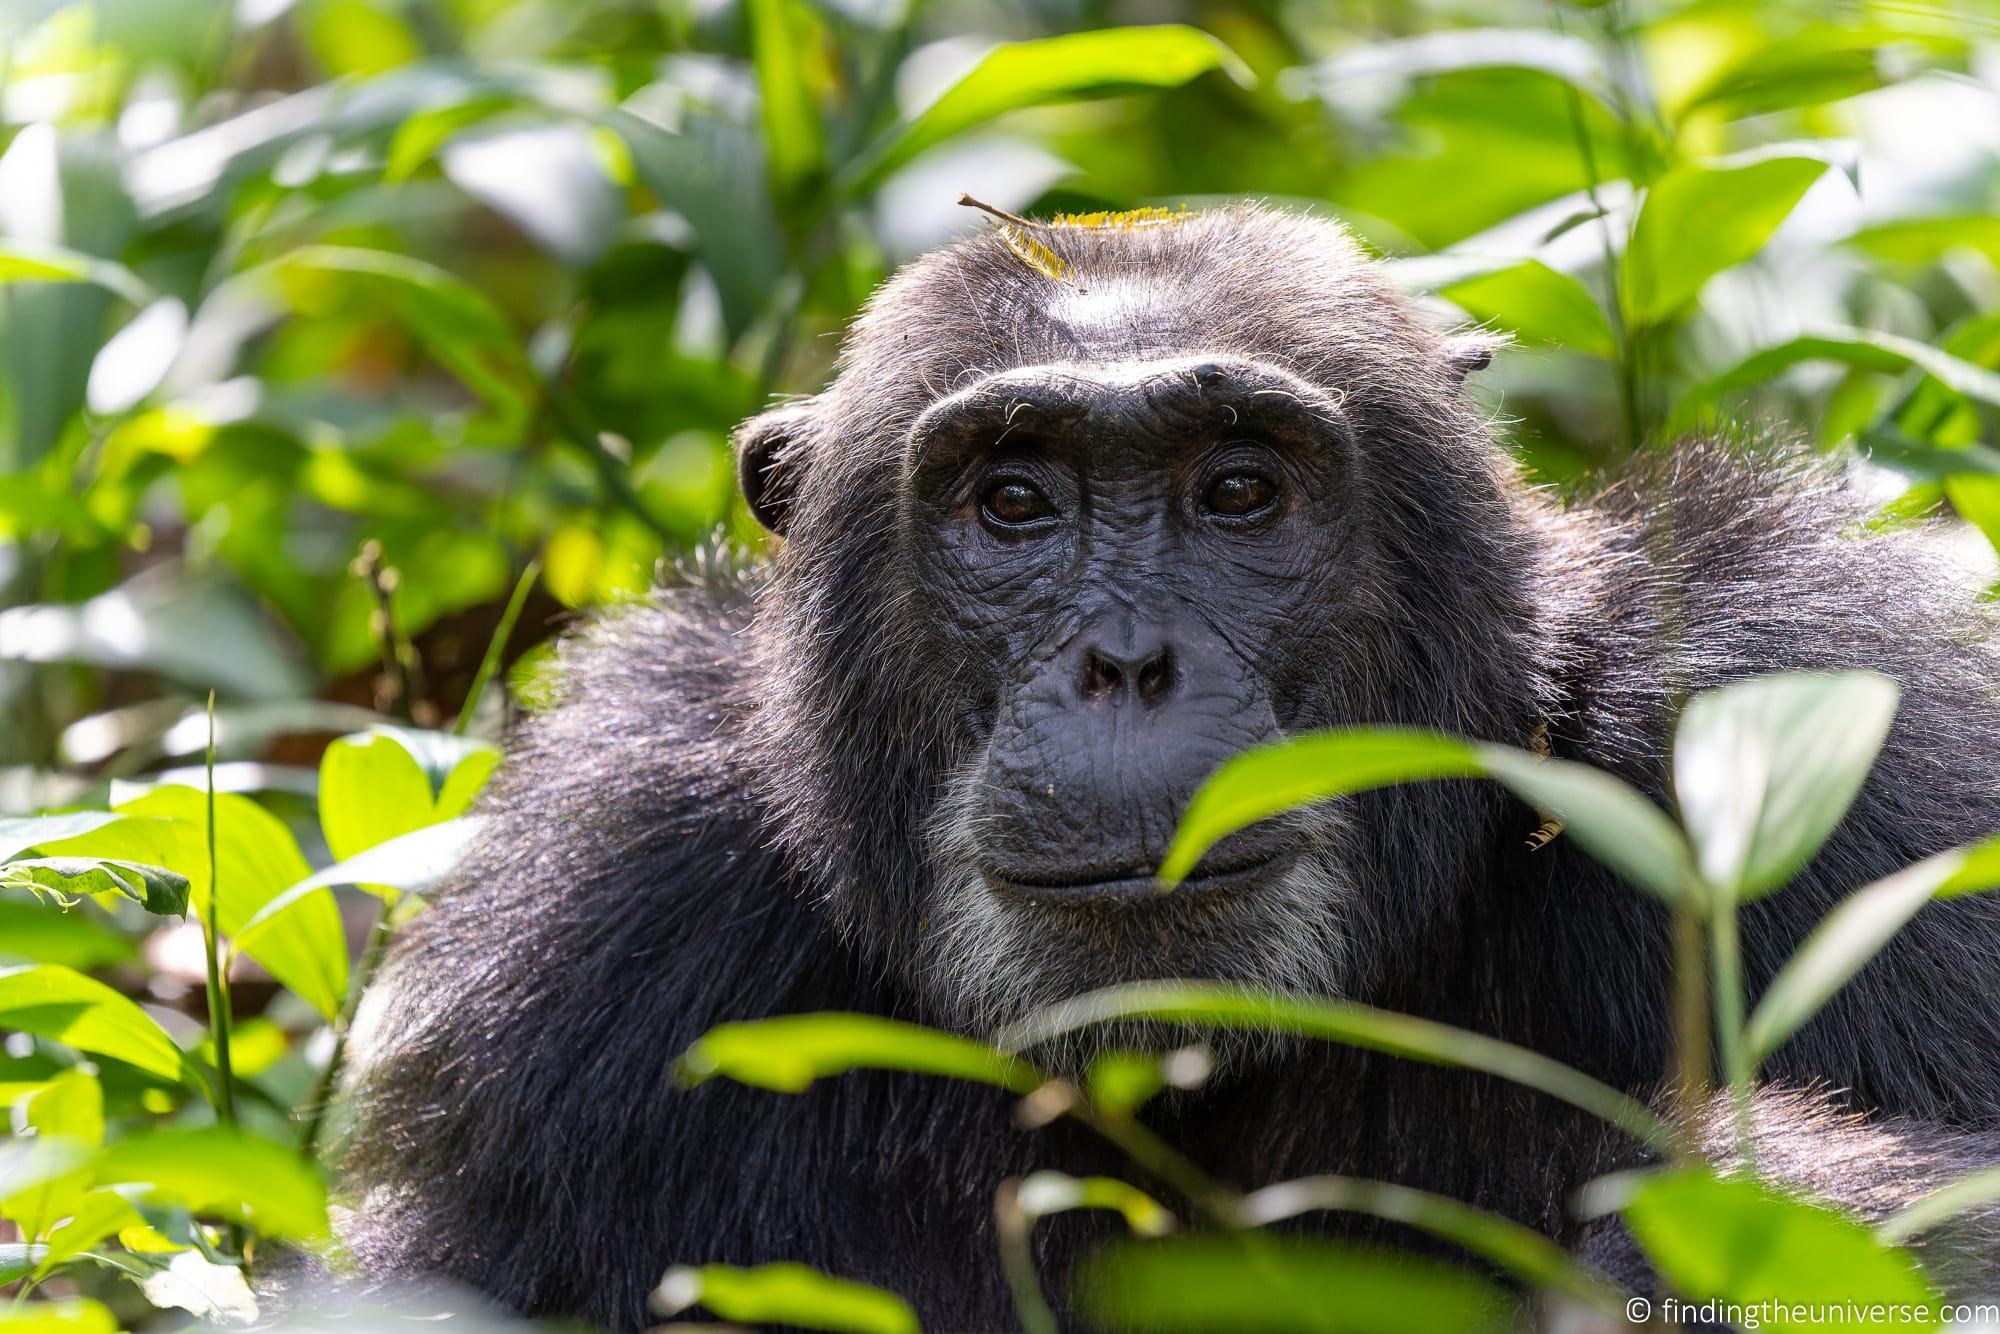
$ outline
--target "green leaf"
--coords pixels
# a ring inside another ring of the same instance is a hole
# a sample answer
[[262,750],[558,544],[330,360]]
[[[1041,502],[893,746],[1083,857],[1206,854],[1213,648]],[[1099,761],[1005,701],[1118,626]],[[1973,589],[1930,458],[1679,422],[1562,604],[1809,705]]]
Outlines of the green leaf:
[[1760,44],[1724,68],[1669,112],[1676,122],[1703,108],[1737,119],[1837,101],[1883,86],[1896,63],[1884,48],[1887,34],[1868,28],[1849,28],[1829,24],[1808,29],[1784,40]]
[[67,857],[18,860],[0,865],[0,885],[71,895],[117,894],[139,903],[152,913],[165,916],[184,916],[191,886],[187,878],[163,867],[123,860]]
[[1677,897],[1685,883],[1690,862],[1684,843],[1662,812],[1615,777],[1568,762],[1541,759],[1521,750],[1472,743],[1416,729],[1370,728],[1315,733],[1243,752],[1226,763],[1195,792],[1159,875],[1168,884],[1185,877],[1208,848],[1231,832],[1288,809],[1389,784],[1453,777],[1492,776],[1533,806],[1563,818],[1579,842],[1623,876],[1665,898]]
[[1894,681],[1871,672],[1773,674],[1702,693],[1689,702],[1677,726],[1674,754],[1674,787],[1679,808],[1704,880],[1733,901],[1750,901],[1775,890],[1806,866],[1838,824],[1859,791],[1887,735],[1900,693]]
[[103,1091],[97,1079],[84,1071],[72,1069],[59,1074],[24,1102],[24,1114],[28,1127],[39,1134],[58,1136],[94,1147],[102,1144],[105,1128]]
[[692,1086],[718,1074],[749,1085],[785,1092],[801,1092],[818,1079],[860,1069],[890,1069],[960,1078],[1026,1093],[1044,1083],[1044,1077],[1029,1064],[978,1041],[912,1024],[863,1014],[821,1013],[726,1024],[713,1028],[683,1054],[676,1066],[677,1078]]
[[281,922],[295,903],[327,888],[350,884],[392,900],[403,893],[426,891],[448,876],[478,833],[482,817],[462,817],[405,834],[317,872],[272,898],[237,930],[235,944],[254,956],[263,934],[274,922]]
[[1752,1179],[1719,1177],[1706,1168],[1682,1168],[1636,1178],[1620,1211],[1634,1238],[1671,1286],[1695,1301],[1814,1303],[1823,1306],[1846,1303],[1927,1306],[1934,1310],[1937,1299],[1912,1256],[1887,1245],[1851,1217],[1781,1196]]
[[78,836],[123,818],[112,811],[79,811],[45,816],[0,818],[0,863],[43,845]]
[[1279,995],[1218,983],[1147,982],[1102,989],[1052,1006],[1002,1032],[998,1042],[1007,1051],[1023,1051],[1083,1029],[1130,1019],[1150,1019],[1190,1026],[1291,1034],[1425,1062],[1480,1071],[1532,1088],[1591,1113],[1644,1141],[1666,1145],[1672,1138],[1660,1119],[1634,1099],[1571,1068],[1532,1051],[1476,1033],[1351,1002]]
[[[131,860],[172,867],[190,879],[190,903],[195,914],[206,917],[209,888],[206,793],[191,787],[166,785],[119,806],[118,811],[129,818],[72,839],[41,847],[44,852]],[[223,935],[233,937],[272,899],[310,875],[311,869],[286,825],[248,798],[220,792],[215,799],[219,893],[216,916]],[[284,984],[329,1019],[337,1013],[346,989],[348,966],[346,940],[337,905],[329,891],[320,890],[290,903],[280,919],[267,924],[247,952]]]
[[1994,264],[2000,267],[2000,218],[1988,213],[1898,220],[1864,228],[1849,238],[1847,242],[1888,260],[1909,263],[1933,263],[1954,250],[1970,250],[1986,256]]
[[1514,1301],[1495,1285],[1463,1269],[1437,1261],[1302,1238],[1243,1234],[1116,1243],[1087,1257],[1078,1269],[1077,1290],[1086,1319],[1099,1328],[1163,1331],[1328,1331],[1340,1334],[1433,1334],[1437,1331],[1507,1331],[1517,1327]]
[[262,1235],[310,1242],[329,1236],[326,1187],[316,1168],[293,1149],[264,1138],[218,1126],[161,1130],[133,1135],[112,1144],[99,1155],[92,1172],[98,1185],[144,1185],[150,1199],[180,1205],[199,1215],[250,1225]]
[[1167,1235],[1176,1225],[1172,1214],[1154,1199],[1125,1181],[1107,1177],[1075,1177],[1058,1171],[1046,1170],[1032,1173],[1019,1183],[1014,1203],[1030,1221],[1072,1211],[1089,1209],[1117,1212],[1136,1235],[1150,1237]]
[[864,195],[889,174],[923,152],[959,134],[1014,110],[1149,88],[1177,87],[1211,70],[1222,69],[1246,85],[1251,79],[1242,63],[1222,42],[1192,26],[1166,24],[1090,31],[999,45],[917,116],[893,128],[871,148],[851,174],[851,193]]
[[746,0],[745,8],[759,92],[767,156],[777,199],[796,200],[805,186],[825,169],[825,143],[821,114],[807,73],[810,53],[824,38],[819,18],[799,0]]
[[171,1083],[192,1077],[186,1058],[162,1027],[130,1000],[99,981],[58,965],[35,965],[0,972],[0,1027],[28,1033],[125,1062]]
[[1642,203],[1622,265],[1621,291],[1631,326],[1660,324],[1693,300],[1710,277],[1754,256],[1828,165],[1808,157],[1779,157],[1740,165],[1686,165],[1672,169],[1653,184]]
[[1693,858],[1684,836],[1658,806],[1611,774],[1583,764],[1539,757],[1519,750],[1491,745],[1477,748],[1486,771],[1539,811],[1564,821],[1564,833],[1629,882],[1671,903],[1681,898],[1692,878]]
[[67,1221],[49,1232],[47,1246],[40,1268],[43,1273],[48,1273],[63,1262],[91,1249],[99,1242],[126,1227],[144,1226],[144,1220],[129,1199],[114,1190],[84,1190],[70,1205],[72,1211]]
[[42,246],[14,241],[0,242],[0,284],[24,282],[93,282],[125,295],[136,304],[144,304],[148,290],[145,284],[121,265],[58,246]]
[[1203,852],[1229,833],[1289,809],[1390,784],[1445,777],[1470,776],[1481,772],[1477,749],[1471,744],[1433,733],[1411,729],[1379,728],[1321,732],[1246,751],[1224,764],[1193,796],[1159,872],[1161,880],[1175,884],[1193,870]]
[[1858,370],[1894,374],[1915,370],[1932,377],[1951,390],[1981,402],[2000,407],[2000,375],[1918,340],[1873,330],[1835,326],[1816,329],[1750,355],[1736,365],[1688,391],[1672,411],[1669,431],[1689,429],[1728,394],[1763,384],[1800,363],[1831,360]]
[[1760,1061],[1771,1055],[1877,954],[1923,906],[1933,900],[2000,888],[2000,837],[1974,846],[1939,854],[1861,888],[1831,912],[1797,950],[1765,990],[1744,1032],[1752,1060]]
[[1592,294],[1576,279],[1531,259],[1514,266],[1444,286],[1439,293],[1463,308],[1476,320],[1500,325],[1527,343],[1553,344],[1607,359],[1617,357],[1617,339],[1605,315]]
[[84,1299],[68,1299],[17,1307],[0,1307],[0,1332],[7,1334],[116,1334],[120,1327],[110,1310],[97,1301]]
[[728,1323],[747,1326],[777,1325],[854,1334],[918,1334],[920,1326],[913,1309],[897,1295],[871,1286],[828,1276],[800,1264],[776,1263],[748,1269],[716,1264],[669,1269],[658,1290],[659,1301],[671,1315],[700,1304]]
[[319,819],[329,849],[336,858],[345,860],[381,843],[434,823],[432,785],[409,750],[392,736],[365,734],[333,741],[323,753],[319,781]]

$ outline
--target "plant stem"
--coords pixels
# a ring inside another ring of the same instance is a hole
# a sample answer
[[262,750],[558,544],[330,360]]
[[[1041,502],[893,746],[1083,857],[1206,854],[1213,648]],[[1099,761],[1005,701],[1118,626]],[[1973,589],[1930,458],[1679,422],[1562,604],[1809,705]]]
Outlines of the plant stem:
[[401,633],[395,618],[393,599],[398,580],[396,571],[384,565],[380,544],[372,540],[366,542],[350,567],[352,572],[366,583],[376,602],[375,620],[385,675],[389,682],[397,715],[407,722],[414,722],[416,705],[422,690],[421,670],[414,647]]
[[1673,920],[1675,1085],[1680,1106],[1679,1120],[1684,1154],[1696,1154],[1699,1126],[1706,1110],[1711,1079],[1710,1019],[1707,980],[1707,946],[1703,921],[1690,893],[1675,907]]
[[316,1081],[307,1101],[307,1120],[301,1135],[300,1151],[309,1159],[317,1155],[327,1112],[345,1063],[349,1037],[360,1000],[384,961],[393,933],[390,918],[390,904],[383,902],[371,927],[364,952],[353,974],[333,1027],[334,1038],[327,1064]]
[[541,568],[539,560],[531,560],[520,576],[486,649],[452,730],[454,736],[463,736],[472,719],[486,687],[497,670],[504,654],[505,646],[512,633]]
[[995,1198],[996,1233],[1004,1271],[1024,1334],[1057,1334],[1059,1325],[1043,1291],[1031,1244],[1033,1222],[1019,1204],[1019,1178],[1009,1178],[1001,1183]]
[[214,773],[216,757],[215,730],[215,692],[208,695],[206,834],[208,873],[208,894],[203,922],[209,1018],[216,1059],[217,1081],[214,1104],[220,1123],[231,1127],[236,1124],[231,1047],[232,1012],[226,974],[222,966],[218,911],[219,889],[218,879]]
[[1744,1000],[1739,923],[1736,904],[1726,896],[1715,892],[1710,927],[1715,988],[1714,1009],[1722,1070],[1728,1083],[1739,1154],[1747,1167],[1754,1162],[1753,1126],[1751,1116],[1751,1082],[1753,1075],[1744,1038]]

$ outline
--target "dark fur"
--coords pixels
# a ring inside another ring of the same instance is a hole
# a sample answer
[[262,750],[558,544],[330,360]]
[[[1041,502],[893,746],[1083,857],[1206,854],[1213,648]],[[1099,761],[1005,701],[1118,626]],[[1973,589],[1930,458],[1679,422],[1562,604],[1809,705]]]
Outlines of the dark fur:
[[[988,235],[923,260],[886,286],[852,333],[838,381],[822,397],[745,428],[746,469],[759,510],[787,532],[766,575],[694,581],[602,623],[565,649],[565,702],[526,728],[487,807],[494,821],[459,883],[403,939],[371,1034],[352,1178],[367,1193],[348,1238],[368,1272],[448,1274],[525,1311],[578,1313],[619,1329],[645,1323],[644,1295],[670,1262],[799,1260],[903,1292],[937,1330],[1011,1325],[989,1222],[994,1185],[1031,1167],[1124,1171],[1116,1156],[1068,1126],[1021,1132],[993,1091],[935,1079],[856,1074],[790,1098],[715,1081],[685,1093],[669,1082],[671,1060],[714,1022],[791,1011],[846,1008],[949,1023],[966,1015],[926,966],[924,823],[966,743],[952,703],[978,665],[952,661],[916,598],[899,520],[902,443],[919,411],[982,374],[1018,365],[1219,352],[1257,358],[1338,395],[1358,442],[1356,603],[1320,668],[1324,722],[1400,722],[1520,744],[1546,719],[1557,751],[1661,790],[1669,679],[1694,689],[1783,668],[1875,667],[1904,683],[1904,703],[1886,750],[1853,813],[1807,876],[1746,914],[1746,963],[1756,986],[1830,907],[1863,881],[2000,828],[1998,664],[1984,618],[1927,554],[1923,534],[1852,536],[1860,512],[1826,473],[1697,447],[1659,458],[1566,509],[1523,489],[1456,383],[1471,357],[1426,329],[1330,224],[1238,209],[1152,229],[1054,232],[1077,285],[1052,285]],[[1486,783],[1419,784],[1353,798],[1336,853],[1357,891],[1345,925],[1347,994],[1512,1039],[1644,1094],[1668,1069],[1666,919],[1653,900],[1613,880],[1566,840],[1527,854],[1532,814]],[[1535,1095],[1486,1079],[1328,1047],[1241,1067],[1154,1110],[1155,1125],[1213,1171],[1246,1187],[1325,1170],[1383,1177],[1454,1194],[1580,1242],[1566,1197],[1588,1175],[1630,1159],[1611,1133]],[[1905,1156],[1850,1154],[1848,1171],[1800,1184],[1860,1204],[1920,1188],[1926,1158],[1957,1165],[2000,1114],[2000,967],[1992,901],[1930,907],[1769,1066],[1774,1081],[1838,1087],[1843,1103],[1931,1123],[1896,1129]],[[1052,1276],[1098,1225],[1059,1218],[1045,1233]],[[1681,625],[1675,662],[1663,661],[1662,616]]]

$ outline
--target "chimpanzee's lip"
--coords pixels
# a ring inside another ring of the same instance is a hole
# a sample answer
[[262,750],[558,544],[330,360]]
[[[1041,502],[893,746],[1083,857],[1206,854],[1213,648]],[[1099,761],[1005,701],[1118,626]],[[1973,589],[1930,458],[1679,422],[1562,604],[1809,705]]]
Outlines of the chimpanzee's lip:
[[1107,904],[1137,904],[1181,895],[1202,894],[1239,889],[1268,881],[1288,864],[1291,855],[1284,850],[1216,867],[1202,866],[1175,886],[1166,885],[1153,873],[1063,877],[988,869],[983,874],[990,887],[1007,897],[1044,905],[1066,907]]

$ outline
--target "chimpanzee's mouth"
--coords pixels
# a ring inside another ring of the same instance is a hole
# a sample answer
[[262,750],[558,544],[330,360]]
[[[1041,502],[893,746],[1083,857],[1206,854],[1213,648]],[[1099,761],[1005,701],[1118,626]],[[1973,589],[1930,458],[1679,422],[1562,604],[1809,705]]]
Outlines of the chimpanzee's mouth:
[[1180,896],[1240,890],[1271,881],[1289,867],[1293,855],[1289,848],[1211,866],[1205,862],[1177,885],[1165,886],[1152,870],[1118,872],[1108,875],[1081,874],[1066,876],[987,869],[982,873],[990,888],[1008,899],[1044,906],[1067,908],[1142,904]]

